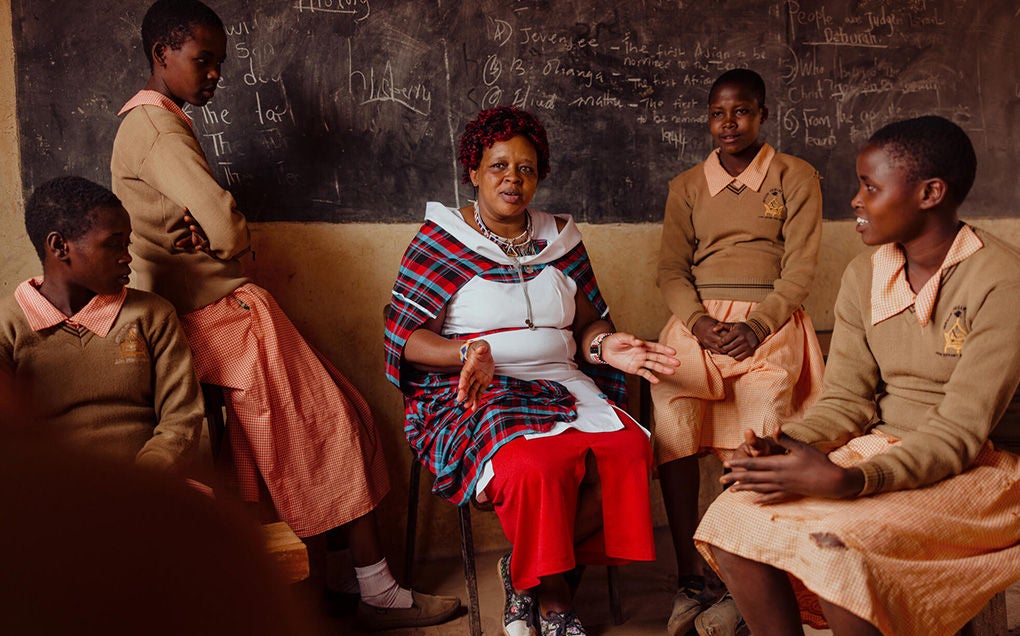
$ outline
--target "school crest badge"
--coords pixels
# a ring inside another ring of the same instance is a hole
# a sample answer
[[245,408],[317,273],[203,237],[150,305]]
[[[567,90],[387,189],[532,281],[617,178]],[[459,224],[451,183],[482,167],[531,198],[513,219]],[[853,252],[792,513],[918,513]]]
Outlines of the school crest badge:
[[967,338],[969,334],[969,329],[967,329],[966,312],[966,307],[954,307],[952,312],[943,325],[943,332],[944,344],[942,352],[943,356],[956,357],[960,357]]
[[786,211],[785,200],[782,190],[778,188],[773,188],[768,191],[763,200],[763,213],[760,218],[779,220],[784,220],[786,217]]
[[132,323],[121,328],[118,332],[115,338],[115,342],[119,345],[119,355],[115,362],[117,365],[121,364],[142,363],[147,362],[148,358],[147,346],[139,331],[137,324]]

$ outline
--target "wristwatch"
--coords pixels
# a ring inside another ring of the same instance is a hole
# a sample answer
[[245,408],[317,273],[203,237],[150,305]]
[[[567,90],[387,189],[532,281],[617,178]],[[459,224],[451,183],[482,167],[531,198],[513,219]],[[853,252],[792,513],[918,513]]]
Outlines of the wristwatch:
[[589,347],[589,359],[596,364],[609,364],[602,358],[602,342],[614,332],[603,332],[594,337]]

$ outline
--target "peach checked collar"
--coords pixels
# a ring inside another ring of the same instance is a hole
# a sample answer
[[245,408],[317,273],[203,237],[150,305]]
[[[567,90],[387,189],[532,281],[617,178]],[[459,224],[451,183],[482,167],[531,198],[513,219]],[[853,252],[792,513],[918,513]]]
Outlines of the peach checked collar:
[[931,277],[917,294],[912,291],[906,277],[905,266],[906,260],[901,248],[893,243],[882,245],[871,256],[873,268],[871,300],[871,324],[875,325],[905,310],[913,304],[920,327],[926,326],[930,320],[941,284],[942,276],[945,271],[978,251],[984,245],[969,225],[964,225],[958,233],[938,271]]

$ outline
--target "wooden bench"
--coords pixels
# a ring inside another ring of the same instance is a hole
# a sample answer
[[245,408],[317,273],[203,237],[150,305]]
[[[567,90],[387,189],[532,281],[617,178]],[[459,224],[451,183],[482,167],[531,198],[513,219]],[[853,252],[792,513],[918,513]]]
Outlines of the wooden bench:
[[278,566],[278,570],[286,583],[294,583],[304,580],[309,576],[309,564],[307,550],[305,544],[292,530],[285,522],[276,522],[261,525],[266,551],[273,561]]

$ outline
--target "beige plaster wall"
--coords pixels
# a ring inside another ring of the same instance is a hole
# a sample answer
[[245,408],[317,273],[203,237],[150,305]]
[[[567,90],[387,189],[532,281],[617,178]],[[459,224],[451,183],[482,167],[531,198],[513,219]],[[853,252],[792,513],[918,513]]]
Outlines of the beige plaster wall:
[[[254,227],[258,281],[272,292],[306,336],[338,365],[364,394],[373,407],[384,438],[393,490],[380,509],[383,533],[391,555],[396,559],[402,536],[409,455],[402,431],[402,408],[398,391],[384,380],[382,358],[382,311],[403,250],[415,231],[416,225],[328,224],[273,223]],[[595,269],[619,327],[647,338],[655,337],[667,314],[653,283],[660,231],[659,224],[582,226]],[[18,135],[16,126],[10,0],[0,0],[0,193],[0,294],[10,294],[16,284],[41,269],[23,231]],[[831,329],[833,300],[844,265],[862,248],[849,222],[825,222],[823,256],[808,307],[818,329]],[[419,536],[421,549],[432,554],[453,554],[458,550],[456,516],[452,507],[432,497],[422,497],[421,519],[428,519]],[[506,543],[493,514],[475,514],[476,543],[484,550]],[[1020,244],[1020,220],[983,221],[982,225]],[[656,510],[657,521],[663,522],[662,510]]]
[[23,207],[15,96],[11,5],[10,0],[0,0],[0,295],[6,295],[12,292],[17,282],[40,271],[39,263],[24,231],[22,212]]

